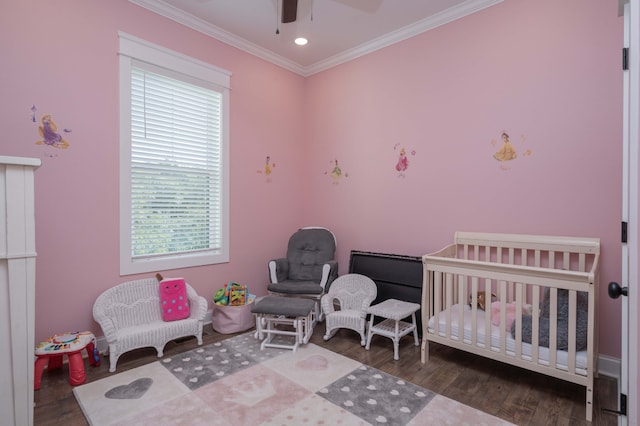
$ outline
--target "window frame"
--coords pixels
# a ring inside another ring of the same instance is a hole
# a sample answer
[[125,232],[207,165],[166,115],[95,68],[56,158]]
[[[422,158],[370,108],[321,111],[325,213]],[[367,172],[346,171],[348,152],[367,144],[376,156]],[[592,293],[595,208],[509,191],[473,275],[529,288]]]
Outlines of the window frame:
[[[229,114],[230,72],[146,41],[122,32],[118,32],[119,42],[119,78],[120,142],[120,179],[119,192],[120,206],[119,210],[120,220],[120,276],[126,275],[199,266],[229,262]],[[220,167],[222,168],[221,179],[221,235],[222,243],[220,248],[190,253],[172,253],[136,258],[132,257],[131,164],[131,71],[135,61],[147,63],[188,77],[184,81],[195,78],[215,87],[222,94],[221,149]]]

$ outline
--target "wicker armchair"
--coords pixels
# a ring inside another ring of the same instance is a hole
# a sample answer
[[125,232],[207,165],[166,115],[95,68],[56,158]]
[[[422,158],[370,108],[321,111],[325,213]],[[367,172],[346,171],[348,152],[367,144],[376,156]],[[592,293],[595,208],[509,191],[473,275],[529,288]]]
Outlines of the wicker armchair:
[[364,275],[356,274],[347,274],[339,277],[333,282],[327,294],[324,295],[321,300],[322,309],[325,316],[326,328],[326,332],[324,336],[324,340],[328,340],[341,328],[345,328],[353,330],[359,333],[361,337],[361,345],[364,346],[366,342],[366,336],[365,329],[366,325],[367,309],[375,299],[377,295],[377,287],[374,281]]
[[203,321],[207,312],[208,304],[205,298],[198,295],[192,287],[187,284],[186,286],[190,309],[190,316],[184,319],[172,321],[163,321],[160,306],[159,288],[158,279],[150,278],[126,282],[115,286],[102,293],[96,300],[93,307],[93,317],[100,325],[108,344],[108,351],[110,362],[109,372],[115,372],[118,359],[123,353],[142,347],[154,347],[157,351],[159,358],[163,356],[164,346],[170,341],[181,337],[193,335],[197,338],[198,344],[202,346]]

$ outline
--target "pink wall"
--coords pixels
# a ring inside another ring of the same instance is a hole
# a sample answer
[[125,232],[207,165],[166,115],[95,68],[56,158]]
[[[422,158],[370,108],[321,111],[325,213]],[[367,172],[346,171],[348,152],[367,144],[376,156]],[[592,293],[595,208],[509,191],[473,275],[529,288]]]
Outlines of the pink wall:
[[[120,277],[118,261],[118,82],[117,31],[122,31],[232,71],[231,118],[231,260],[228,264],[163,272],[167,276],[183,275],[206,298],[230,279],[248,284],[256,294],[264,294],[267,279],[266,260],[283,254],[289,234],[305,224],[329,226],[338,234],[340,273],[347,273],[349,252],[353,249],[421,255],[449,243],[455,230],[595,236],[602,238],[602,284],[619,279],[620,251],[621,86],[620,53],[622,26],[615,5],[597,0],[542,0],[510,1],[306,79],[135,6],[127,1],[26,0],[8,5],[0,16],[0,56],[3,66],[0,109],[4,126],[0,154],[42,158],[43,164],[36,174],[37,240],[36,339],[65,330],[89,329],[102,334],[90,315],[93,301],[105,288],[137,276]],[[49,112],[60,128],[70,128],[68,150],[47,149],[37,144],[37,124],[30,121],[30,107],[35,104],[37,119]],[[609,301],[602,286],[601,353],[619,357],[618,305]],[[502,130],[509,132],[519,157],[503,165],[493,159]],[[401,147],[407,148],[409,167],[401,178],[394,168]],[[276,166],[269,182],[260,171],[268,154]],[[337,182],[329,175],[337,158],[344,174]]]
[[[303,78],[147,11],[124,0],[108,1],[30,1],[11,2],[0,16],[0,54],[2,70],[0,111],[4,135],[0,143],[0,154],[42,158],[43,164],[36,174],[36,234],[38,251],[36,286],[36,340],[64,330],[90,329],[100,336],[102,331],[92,318],[92,304],[99,293],[115,284],[138,276],[119,277],[118,164],[118,31],[122,31],[232,71],[231,116],[231,263],[221,265],[163,272],[165,276],[183,276],[208,300],[215,290],[231,280],[249,284],[252,291],[264,294],[267,280],[266,259],[283,254],[289,234],[304,223],[301,204],[292,202],[302,193],[303,155]],[[66,150],[47,149],[34,143],[39,139],[37,124],[30,121],[31,105],[36,104],[38,121],[44,113],[52,114],[60,130],[67,128],[73,131],[66,135],[70,145]],[[260,174],[268,154],[277,164],[270,183]]]
[[[617,357],[620,353],[619,302],[608,299],[605,284],[620,277],[622,71],[621,66],[622,19],[617,17],[617,4],[596,0],[540,1],[506,1],[486,10],[309,78],[307,85],[310,108],[307,116],[311,178],[309,190],[317,201],[306,212],[310,222],[323,222],[338,234],[340,271],[345,272],[350,249],[421,255],[436,250],[451,242],[456,230],[600,237],[601,241],[601,353]],[[492,156],[501,147],[500,133],[508,132],[519,157],[509,162],[499,163]],[[325,174],[335,157],[347,176],[336,181]],[[405,147],[410,165],[402,177],[395,168],[401,147]]]

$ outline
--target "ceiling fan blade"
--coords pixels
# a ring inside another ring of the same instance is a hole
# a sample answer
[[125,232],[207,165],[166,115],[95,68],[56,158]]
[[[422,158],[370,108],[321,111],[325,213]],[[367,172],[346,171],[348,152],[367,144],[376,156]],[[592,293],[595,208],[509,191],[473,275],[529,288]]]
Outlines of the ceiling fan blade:
[[282,0],[282,8],[281,23],[288,23],[296,21],[297,15],[297,8],[298,0]]

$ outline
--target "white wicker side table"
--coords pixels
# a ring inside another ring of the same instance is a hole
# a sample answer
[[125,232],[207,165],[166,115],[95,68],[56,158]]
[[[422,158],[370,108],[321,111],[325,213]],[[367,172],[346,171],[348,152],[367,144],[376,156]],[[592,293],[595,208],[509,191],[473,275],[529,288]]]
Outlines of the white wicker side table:
[[[419,310],[421,306],[420,304],[402,301],[394,299],[388,299],[378,304],[370,307],[366,310],[371,315],[369,323],[366,346],[365,349],[369,350],[372,337],[375,333],[392,339],[394,347],[394,360],[399,360],[398,349],[400,338],[412,332],[414,336],[415,346],[419,346],[419,342],[416,324],[415,312]],[[374,316],[385,318],[382,322],[374,325]],[[406,322],[401,320],[411,316],[411,323]]]

